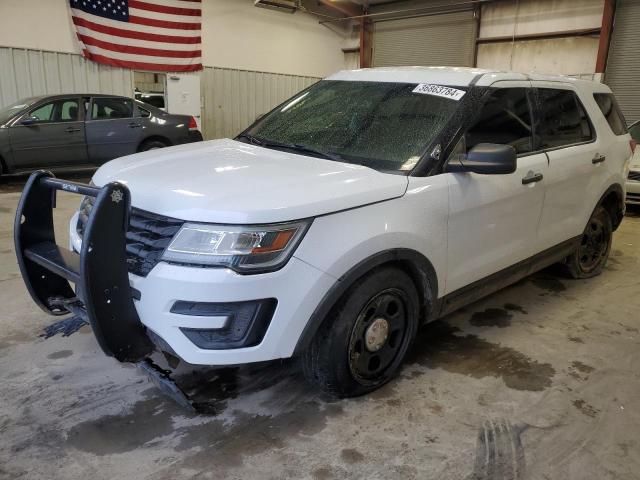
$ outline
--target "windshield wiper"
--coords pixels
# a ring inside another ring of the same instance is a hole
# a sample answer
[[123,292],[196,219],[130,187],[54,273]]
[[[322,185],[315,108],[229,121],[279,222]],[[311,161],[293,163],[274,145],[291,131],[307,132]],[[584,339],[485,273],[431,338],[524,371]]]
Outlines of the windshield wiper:
[[278,142],[256,137],[246,133],[242,133],[237,137],[247,139],[253,144],[267,148],[279,148],[312,154],[324,158],[337,161],[344,161],[344,159],[338,154],[334,152],[327,152],[319,150],[300,144]]
[[237,136],[237,138],[244,138],[250,141],[250,143],[261,146],[263,145],[263,141],[257,137],[254,136],[246,133],[242,133]]

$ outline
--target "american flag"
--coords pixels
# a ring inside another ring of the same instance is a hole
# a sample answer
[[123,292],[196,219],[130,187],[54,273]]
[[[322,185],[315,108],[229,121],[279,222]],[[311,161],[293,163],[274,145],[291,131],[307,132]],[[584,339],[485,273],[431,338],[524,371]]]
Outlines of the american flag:
[[96,62],[131,69],[178,72],[201,70],[201,0],[69,0],[73,23],[85,57]]

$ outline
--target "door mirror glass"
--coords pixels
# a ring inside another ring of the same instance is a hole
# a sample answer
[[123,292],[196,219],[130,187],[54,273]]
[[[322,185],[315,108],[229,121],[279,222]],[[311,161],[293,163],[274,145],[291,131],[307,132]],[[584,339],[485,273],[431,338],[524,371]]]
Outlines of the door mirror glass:
[[33,125],[41,121],[37,116],[30,116],[21,120],[19,124],[27,126]]
[[447,172],[471,172],[481,174],[509,174],[515,172],[517,167],[517,156],[515,148],[510,145],[487,143],[480,143],[475,146],[465,155],[458,155],[450,161],[447,167]]

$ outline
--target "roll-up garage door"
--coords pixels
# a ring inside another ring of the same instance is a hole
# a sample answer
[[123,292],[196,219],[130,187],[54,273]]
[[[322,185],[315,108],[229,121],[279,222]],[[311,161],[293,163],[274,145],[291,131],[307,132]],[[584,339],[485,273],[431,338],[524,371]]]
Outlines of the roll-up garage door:
[[616,8],[615,20],[605,75],[605,82],[611,87],[629,124],[640,119],[640,2],[636,0],[618,0]]
[[435,65],[454,66],[473,66],[476,32],[476,23],[472,10],[459,12],[392,20],[374,22],[373,45],[373,66],[401,66],[412,65],[431,66]]

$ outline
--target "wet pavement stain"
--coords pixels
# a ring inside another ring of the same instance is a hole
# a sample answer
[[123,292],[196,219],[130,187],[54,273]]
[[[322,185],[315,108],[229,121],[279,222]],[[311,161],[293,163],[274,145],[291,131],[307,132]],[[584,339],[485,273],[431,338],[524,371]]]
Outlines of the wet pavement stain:
[[524,314],[528,314],[528,311],[521,306],[516,304],[510,303],[505,303],[503,308],[509,311],[515,311]]
[[406,364],[417,363],[428,368],[441,368],[447,371],[477,378],[493,377],[502,378],[507,387],[518,390],[541,391],[551,386],[555,370],[549,363],[540,363],[511,348],[492,343],[470,334],[464,335],[459,329],[439,320],[429,324],[420,331],[414,347],[409,355]]
[[334,474],[331,468],[329,467],[322,467],[315,469],[312,473],[313,479],[316,480],[327,480],[335,478]]
[[130,412],[120,415],[112,415],[104,416],[94,420],[86,421],[76,425],[69,430],[67,437],[67,443],[74,448],[100,456],[127,452],[141,447],[159,437],[170,434],[173,430],[171,415],[166,414],[165,409],[168,405],[168,401],[160,397],[151,397],[134,404]]
[[571,365],[572,365],[573,368],[582,373],[586,373],[587,374],[591,373],[596,370],[595,369],[595,368],[589,365],[583,363],[579,361],[573,361]]
[[0,340],[0,350],[13,346],[23,344],[33,340],[33,338],[25,333],[24,332],[14,333],[15,334],[4,335]]
[[633,333],[639,333],[640,331],[638,328],[628,326],[624,324],[620,323],[618,324],[624,328],[626,332]]
[[511,325],[511,318],[514,317],[505,310],[498,308],[488,308],[483,311],[475,312],[469,321],[471,325],[479,327],[493,327],[504,328]]
[[568,374],[572,377],[576,379],[581,381],[585,381],[589,379],[589,374],[596,370],[595,368],[578,361],[574,361],[571,365],[568,370]]
[[69,357],[74,354],[72,350],[60,350],[62,351],[55,352],[48,355],[47,356],[48,359],[60,359]]
[[[292,442],[297,442],[302,437],[312,436],[320,432],[326,427],[328,418],[342,414],[342,408],[334,408],[317,399],[307,397],[294,406],[292,410],[270,415],[250,414],[239,411],[232,411],[233,421],[225,424],[220,420],[215,420],[195,426],[188,427],[177,433],[182,437],[175,450],[182,451],[197,449],[196,453],[184,456],[182,461],[173,467],[178,469],[181,465],[190,469],[205,470],[215,467],[219,473],[229,468],[236,468],[242,465],[245,457],[259,454],[266,451],[282,449]],[[273,395],[282,398],[287,392],[277,390]]]
[[575,408],[577,408],[580,412],[589,417],[594,418],[600,411],[587,403],[584,400],[580,399],[572,402]]
[[[172,464],[162,474],[167,478],[178,478],[181,468],[186,468],[207,471],[215,467],[218,473],[241,466],[245,457],[276,449],[282,449],[297,438],[315,435],[326,427],[328,419],[343,414],[342,402],[326,400],[304,381],[295,362],[271,364],[186,373],[177,377],[184,388],[192,388],[195,397],[205,398],[215,405],[217,413],[224,413],[224,419],[214,415],[201,415],[190,413],[163,396],[157,389],[151,388],[143,392],[144,399],[137,402],[123,414],[106,416],[76,425],[68,432],[67,443],[77,449],[99,455],[123,453],[141,448],[151,448],[166,442],[166,436],[172,436],[177,442],[174,447],[177,452],[183,452],[180,461]],[[260,396],[259,413],[249,413],[228,405],[232,400],[242,396],[249,396],[254,393]],[[186,422],[184,426],[179,425],[181,420]]]
[[350,449],[343,449],[340,454],[341,458],[344,462],[349,464],[353,464],[361,462],[365,459],[364,455],[360,452],[358,450],[349,448]]
[[545,290],[549,293],[558,294],[565,291],[567,288],[558,278],[548,273],[543,272],[534,275],[530,277],[530,281],[536,286],[541,289]]

